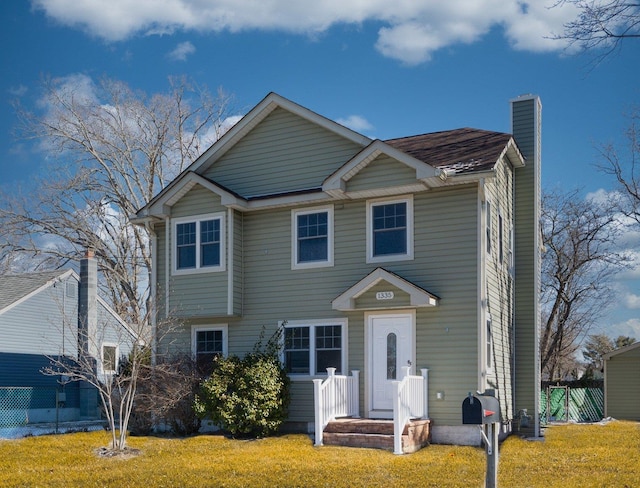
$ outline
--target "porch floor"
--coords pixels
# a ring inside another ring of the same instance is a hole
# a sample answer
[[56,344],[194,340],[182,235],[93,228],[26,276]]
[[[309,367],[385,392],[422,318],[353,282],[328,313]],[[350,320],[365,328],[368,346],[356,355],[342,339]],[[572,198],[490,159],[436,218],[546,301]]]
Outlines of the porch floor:
[[[394,451],[394,426],[392,420],[352,418],[340,418],[329,423],[326,427],[323,434],[323,444],[352,447],[375,448]],[[410,453],[415,452],[428,445],[431,440],[431,421],[426,419],[411,420],[405,427],[402,436],[402,447],[403,453]]]

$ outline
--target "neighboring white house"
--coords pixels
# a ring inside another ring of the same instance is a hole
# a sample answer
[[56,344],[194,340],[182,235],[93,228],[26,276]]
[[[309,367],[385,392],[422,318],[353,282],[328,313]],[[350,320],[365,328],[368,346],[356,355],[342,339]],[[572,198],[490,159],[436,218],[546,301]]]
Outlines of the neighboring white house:
[[[96,389],[80,382],[67,382],[64,375],[56,376],[44,375],[41,371],[51,365],[51,358],[77,359],[82,350],[94,359],[98,374],[113,374],[117,369],[120,358],[129,353],[134,336],[128,326],[97,293],[97,264],[93,255],[89,254],[80,262],[80,275],[71,269],[0,276],[0,428],[5,424],[84,420],[97,419],[101,416]],[[13,417],[9,420],[6,411],[13,410]]]

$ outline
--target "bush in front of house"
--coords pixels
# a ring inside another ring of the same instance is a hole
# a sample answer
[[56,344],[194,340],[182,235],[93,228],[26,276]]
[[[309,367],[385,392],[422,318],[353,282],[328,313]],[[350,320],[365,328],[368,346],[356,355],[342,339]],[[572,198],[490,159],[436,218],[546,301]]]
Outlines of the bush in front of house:
[[258,345],[254,351],[243,358],[237,356],[215,357],[212,375],[202,383],[194,404],[196,412],[202,417],[206,417],[221,428],[234,436],[261,437],[275,434],[286,419],[289,400],[289,379],[272,344],[273,337],[263,352]]

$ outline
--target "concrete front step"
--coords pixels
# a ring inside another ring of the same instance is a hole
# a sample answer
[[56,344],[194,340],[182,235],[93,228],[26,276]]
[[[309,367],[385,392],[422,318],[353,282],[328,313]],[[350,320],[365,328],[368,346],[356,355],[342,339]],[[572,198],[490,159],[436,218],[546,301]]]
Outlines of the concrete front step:
[[[338,419],[328,424],[323,434],[323,445],[335,445],[351,447],[376,448],[390,450],[394,450],[393,421],[389,420],[365,419]],[[414,452],[429,444],[431,437],[430,420],[412,420],[405,426],[402,437],[402,449],[404,453]]]

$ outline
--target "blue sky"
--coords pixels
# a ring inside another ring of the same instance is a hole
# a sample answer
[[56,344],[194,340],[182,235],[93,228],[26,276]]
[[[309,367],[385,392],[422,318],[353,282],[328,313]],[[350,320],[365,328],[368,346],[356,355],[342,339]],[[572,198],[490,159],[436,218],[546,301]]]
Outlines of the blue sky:
[[[41,171],[42,156],[30,142],[13,139],[12,131],[17,121],[10,102],[17,99],[29,107],[37,103],[41,77],[71,77],[81,74],[94,80],[104,75],[122,81],[149,94],[167,90],[169,75],[186,75],[213,90],[220,86],[233,95],[235,114],[242,115],[272,90],[325,116],[343,122],[368,136],[383,139],[462,127],[509,132],[509,99],[525,93],[539,94],[543,105],[543,187],[582,188],[587,192],[612,189],[614,183],[593,166],[599,160],[595,146],[612,142],[622,144],[627,112],[640,101],[640,41],[630,41],[599,65],[593,65],[593,56],[568,54],[563,44],[548,38],[576,13],[569,7],[549,9],[543,2],[527,3],[515,0],[451,0],[447,2],[411,0],[327,0],[323,2],[232,0],[203,1],[171,0],[144,3],[137,0],[24,0],[0,1],[1,36],[0,119],[0,191],[9,192],[17,186],[28,185],[31,177]],[[619,282],[619,302],[605,321],[610,334],[640,335],[640,271],[626,274]]]

